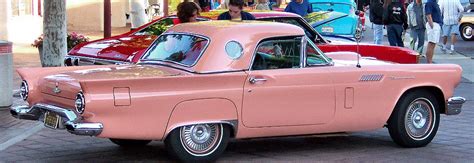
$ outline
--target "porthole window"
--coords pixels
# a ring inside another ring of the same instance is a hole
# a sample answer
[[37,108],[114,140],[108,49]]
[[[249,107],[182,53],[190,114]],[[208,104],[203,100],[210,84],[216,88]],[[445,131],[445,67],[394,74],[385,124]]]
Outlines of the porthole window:
[[234,41],[231,41],[227,43],[225,47],[226,54],[232,59],[235,60],[239,58],[240,58],[243,53],[243,49],[242,45],[238,42]]

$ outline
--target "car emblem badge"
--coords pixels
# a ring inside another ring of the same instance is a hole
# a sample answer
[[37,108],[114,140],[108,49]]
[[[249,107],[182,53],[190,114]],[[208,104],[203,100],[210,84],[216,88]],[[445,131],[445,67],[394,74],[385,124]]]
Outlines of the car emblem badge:
[[61,88],[60,90],[58,86],[59,84],[57,81],[55,84],[55,89],[54,87],[53,91],[55,94],[59,94],[61,92]]

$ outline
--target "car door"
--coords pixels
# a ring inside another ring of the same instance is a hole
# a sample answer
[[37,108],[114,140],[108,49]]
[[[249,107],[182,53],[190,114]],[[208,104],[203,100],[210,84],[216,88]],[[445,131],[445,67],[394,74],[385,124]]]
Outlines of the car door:
[[[242,114],[243,124],[248,127],[266,127],[289,126],[312,125],[329,123],[333,118],[335,113],[335,98],[334,87],[331,80],[330,70],[329,66],[319,66],[305,68],[306,62],[306,50],[319,52],[314,44],[306,44],[306,37],[300,36],[298,37],[272,38],[260,42],[256,50],[251,68],[248,72],[248,77],[244,87],[244,96]],[[326,59],[322,65],[327,65],[328,61]]]

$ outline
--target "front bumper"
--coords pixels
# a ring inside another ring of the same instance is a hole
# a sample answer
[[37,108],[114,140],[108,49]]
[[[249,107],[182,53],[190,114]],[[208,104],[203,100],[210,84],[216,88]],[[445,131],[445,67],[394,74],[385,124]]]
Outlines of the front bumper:
[[100,123],[81,123],[81,116],[77,114],[73,111],[63,108],[51,105],[45,104],[36,104],[31,107],[25,105],[21,106],[12,107],[10,111],[11,115],[16,118],[20,119],[40,121],[44,122],[44,116],[46,112],[51,112],[61,117],[57,129],[65,129],[69,132],[73,134],[79,135],[96,136],[100,134],[103,129],[103,125]]
[[456,115],[460,113],[462,109],[462,105],[465,103],[466,99],[462,97],[452,97],[448,99],[446,105],[446,115]]

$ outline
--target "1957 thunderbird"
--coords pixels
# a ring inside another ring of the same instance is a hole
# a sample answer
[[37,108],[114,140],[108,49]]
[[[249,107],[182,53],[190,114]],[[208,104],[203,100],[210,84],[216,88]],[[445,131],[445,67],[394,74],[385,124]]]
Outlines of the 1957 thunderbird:
[[452,115],[460,114],[465,98],[453,96],[454,88],[460,83],[462,70],[457,64],[396,64],[359,56],[352,52],[323,53],[305,34],[304,30],[294,25],[270,22],[248,21],[240,22],[222,21],[177,24],[158,37],[146,51],[138,64],[123,65],[80,66],[53,68],[26,68],[17,70],[23,80],[20,94],[30,105],[11,107],[11,114],[20,119],[43,121],[45,126],[55,129],[65,129],[73,134],[107,138],[121,146],[145,145],[153,140],[164,141],[168,150],[180,160],[189,161],[208,161],[216,159],[225,149],[229,139],[300,135],[364,131],[387,127],[394,142],[404,147],[421,147],[431,142],[438,129],[441,114]]
[[[170,26],[173,26],[177,16],[168,16],[154,21],[140,27],[135,30],[113,37],[97,40],[91,42],[78,45],[71,50],[65,58],[64,64],[68,66],[103,64],[114,64],[137,63],[143,54],[143,53],[158,36]],[[376,58],[380,60],[389,61],[399,63],[418,63],[418,53],[412,50],[406,48],[387,46],[368,44],[362,43],[358,45],[353,42],[331,41],[331,39],[337,36],[323,38],[319,33],[300,16],[296,14],[284,12],[251,12],[259,20],[280,22],[292,24],[299,26],[304,29],[308,37],[324,52],[348,51],[357,52],[363,56]],[[206,21],[210,19],[200,16],[199,21]]]

